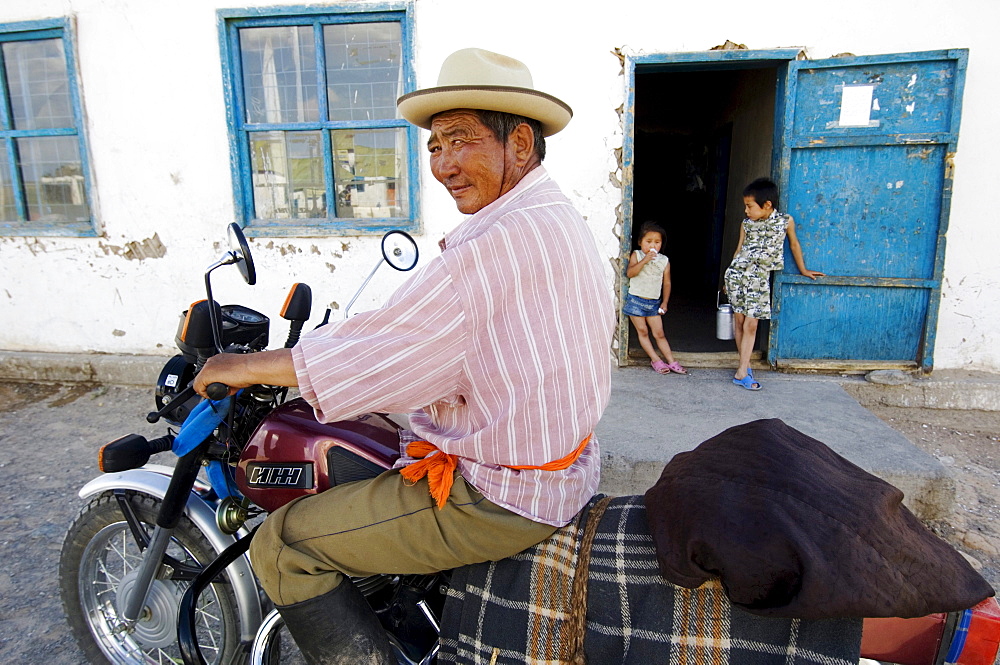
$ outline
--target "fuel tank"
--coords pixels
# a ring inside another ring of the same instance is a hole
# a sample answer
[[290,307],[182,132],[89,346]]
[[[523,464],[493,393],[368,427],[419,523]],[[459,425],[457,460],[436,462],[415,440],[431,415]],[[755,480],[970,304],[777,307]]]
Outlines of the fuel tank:
[[398,425],[382,414],[365,414],[349,420],[327,423],[318,422],[311,407],[300,398],[288,402],[274,410],[260,425],[243,451],[234,476],[239,490],[252,501],[269,512],[300,496],[319,493],[335,485],[373,477],[390,468],[399,456]]

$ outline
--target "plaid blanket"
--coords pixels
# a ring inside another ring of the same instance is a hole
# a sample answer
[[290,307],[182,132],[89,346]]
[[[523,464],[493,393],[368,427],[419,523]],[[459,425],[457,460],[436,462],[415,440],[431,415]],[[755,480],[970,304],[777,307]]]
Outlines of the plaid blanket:
[[[691,590],[672,585],[660,575],[641,495],[612,498],[597,525],[587,569],[589,576],[584,586],[586,626],[582,648],[589,665],[653,665],[661,663],[706,664],[855,665],[859,659],[862,620],[811,620],[767,618],[749,614],[730,604],[717,579]],[[587,552],[581,548],[586,516],[598,500],[594,498],[576,521],[535,547],[508,559],[455,569],[444,610],[438,662],[491,665],[580,663],[572,606],[581,606],[580,589],[574,600],[573,582],[578,569],[583,570]]]

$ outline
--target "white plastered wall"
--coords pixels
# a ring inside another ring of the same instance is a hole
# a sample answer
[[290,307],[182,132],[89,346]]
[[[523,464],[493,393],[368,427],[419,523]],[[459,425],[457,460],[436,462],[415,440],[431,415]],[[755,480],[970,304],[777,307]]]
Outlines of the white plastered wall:
[[[220,255],[226,227],[234,218],[216,9],[301,4],[286,2],[224,4],[214,0],[32,0],[17,0],[0,5],[0,23],[68,16],[76,17],[79,66],[101,238],[0,238],[0,349],[170,354],[178,312],[202,295],[202,271]],[[546,165],[588,221],[608,260],[608,279],[613,282],[620,235],[622,116],[626,88],[619,56],[701,50],[732,40],[754,50],[801,46],[812,59],[848,52],[861,55],[959,48],[970,49],[934,367],[1000,371],[1000,352],[994,342],[1000,314],[994,295],[1000,290],[1000,226],[993,221],[1000,135],[995,118],[999,101],[1000,61],[993,43],[1000,7],[994,0],[972,0],[944,5],[926,0],[815,2],[801,0],[762,3],[760,10],[733,0],[699,3],[628,0],[597,5],[568,1],[479,3],[462,0],[417,0],[412,4],[415,20],[415,67],[418,86],[434,85],[442,58],[458,48],[477,46],[515,56],[530,65],[537,86],[569,102],[575,118],[564,132],[550,139]],[[258,265],[259,285],[249,288],[231,271],[220,270],[214,282],[217,300],[247,304],[272,316],[272,344],[279,343],[287,327],[276,315],[292,282],[306,282],[314,288],[314,321],[330,302],[342,309],[378,257],[378,237],[256,239],[251,246]],[[461,219],[446,193],[432,179],[421,154],[421,233],[417,239],[424,257],[437,253],[436,241]],[[383,267],[355,308],[375,307],[404,277]],[[678,89],[677,104],[698,104]]]

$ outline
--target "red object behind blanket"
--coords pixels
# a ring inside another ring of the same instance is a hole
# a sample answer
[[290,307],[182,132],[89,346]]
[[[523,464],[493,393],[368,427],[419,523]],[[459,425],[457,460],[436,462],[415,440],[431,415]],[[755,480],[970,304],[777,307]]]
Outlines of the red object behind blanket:
[[[861,650],[861,657],[901,665],[932,665],[944,661],[956,636],[954,632],[946,635],[947,613],[939,613],[916,618],[868,618],[864,620]],[[1000,649],[1000,605],[995,598],[988,598],[974,607],[963,647],[956,661],[956,665],[994,665]]]
[[916,618],[868,618],[864,620],[861,648],[862,657],[880,661],[902,665],[934,665],[941,645],[947,614],[938,613]]

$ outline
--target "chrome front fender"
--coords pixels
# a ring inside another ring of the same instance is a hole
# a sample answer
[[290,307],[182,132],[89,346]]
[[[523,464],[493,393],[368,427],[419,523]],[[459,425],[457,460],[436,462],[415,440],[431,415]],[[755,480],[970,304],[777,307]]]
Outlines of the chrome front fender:
[[[136,491],[162,500],[167,490],[173,469],[162,465],[147,465],[139,469],[100,475],[87,483],[77,492],[83,500],[102,493],[119,489]],[[252,571],[248,555],[244,554],[226,568],[226,572],[232,584],[240,617],[241,641],[248,643],[252,641],[264,617],[255,576]],[[215,507],[196,493],[192,491],[185,507],[185,514],[207,538],[217,554],[236,541],[235,537],[221,531],[216,521]],[[242,528],[238,535],[243,536],[249,532]]]

